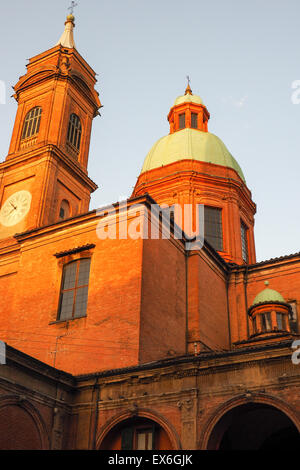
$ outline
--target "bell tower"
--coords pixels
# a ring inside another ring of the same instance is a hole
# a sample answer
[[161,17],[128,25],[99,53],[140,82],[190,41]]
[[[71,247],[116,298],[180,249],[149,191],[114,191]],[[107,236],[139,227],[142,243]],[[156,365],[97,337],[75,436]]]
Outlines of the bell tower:
[[27,68],[27,73],[20,78],[14,89],[14,97],[18,104],[17,112],[8,155],[4,162],[0,164],[0,238],[9,237],[17,233],[53,223],[88,211],[91,193],[98,187],[88,176],[87,169],[91,131],[93,118],[97,116],[101,105],[97,91],[95,90],[96,74],[76,49],[73,34],[75,19],[72,14],[67,16],[64,31],[58,43],[52,48],[30,59]]

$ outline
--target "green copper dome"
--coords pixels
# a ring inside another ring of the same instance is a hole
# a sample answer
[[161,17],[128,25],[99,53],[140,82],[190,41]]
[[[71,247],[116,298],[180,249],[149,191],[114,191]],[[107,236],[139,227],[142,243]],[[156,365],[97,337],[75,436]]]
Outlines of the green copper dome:
[[[216,136],[210,133],[189,128],[178,131],[161,138],[155,143],[146,157],[143,165],[142,172],[148,171],[163,166],[182,160],[189,159],[216,164],[236,170],[241,179],[245,182],[243,173],[238,163],[230,153],[222,141]],[[196,95],[185,95],[193,97]]]
[[281,294],[275,290],[268,288],[266,288],[258,294],[255,298],[253,303],[252,306],[262,303],[268,302],[271,303],[276,302],[285,303],[285,301]]

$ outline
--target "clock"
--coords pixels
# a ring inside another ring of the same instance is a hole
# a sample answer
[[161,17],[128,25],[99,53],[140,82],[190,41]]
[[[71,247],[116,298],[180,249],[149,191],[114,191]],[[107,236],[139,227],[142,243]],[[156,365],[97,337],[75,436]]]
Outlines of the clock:
[[30,191],[23,190],[15,193],[8,197],[8,198],[3,205],[0,211],[0,222],[3,226],[8,227],[14,226],[22,220],[26,216],[30,209],[32,197]]

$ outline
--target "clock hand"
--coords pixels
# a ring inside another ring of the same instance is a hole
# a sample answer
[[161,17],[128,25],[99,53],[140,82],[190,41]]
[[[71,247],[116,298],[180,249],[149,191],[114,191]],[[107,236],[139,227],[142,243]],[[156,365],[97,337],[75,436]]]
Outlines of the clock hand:
[[12,206],[14,209],[14,210],[18,208],[10,201],[9,201]]

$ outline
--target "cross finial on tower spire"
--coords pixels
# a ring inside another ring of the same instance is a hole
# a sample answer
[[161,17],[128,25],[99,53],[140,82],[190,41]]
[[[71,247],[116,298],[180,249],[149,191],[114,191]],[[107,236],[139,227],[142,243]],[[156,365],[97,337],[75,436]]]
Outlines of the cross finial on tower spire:
[[72,16],[74,12],[74,8],[79,5],[73,0],[72,0],[71,5],[68,9],[69,11],[70,9],[70,13]]
[[185,77],[187,78],[188,83],[187,87],[185,91],[185,95],[189,94],[192,95],[192,91],[190,87],[190,78],[189,76]]
[[74,40],[73,31],[75,24],[74,22],[75,18],[73,14],[73,11],[77,4],[74,0],[73,2],[72,0],[71,5],[68,9],[72,11],[67,17],[65,24],[65,29],[61,37],[56,45],[61,45],[68,48],[76,48]]

